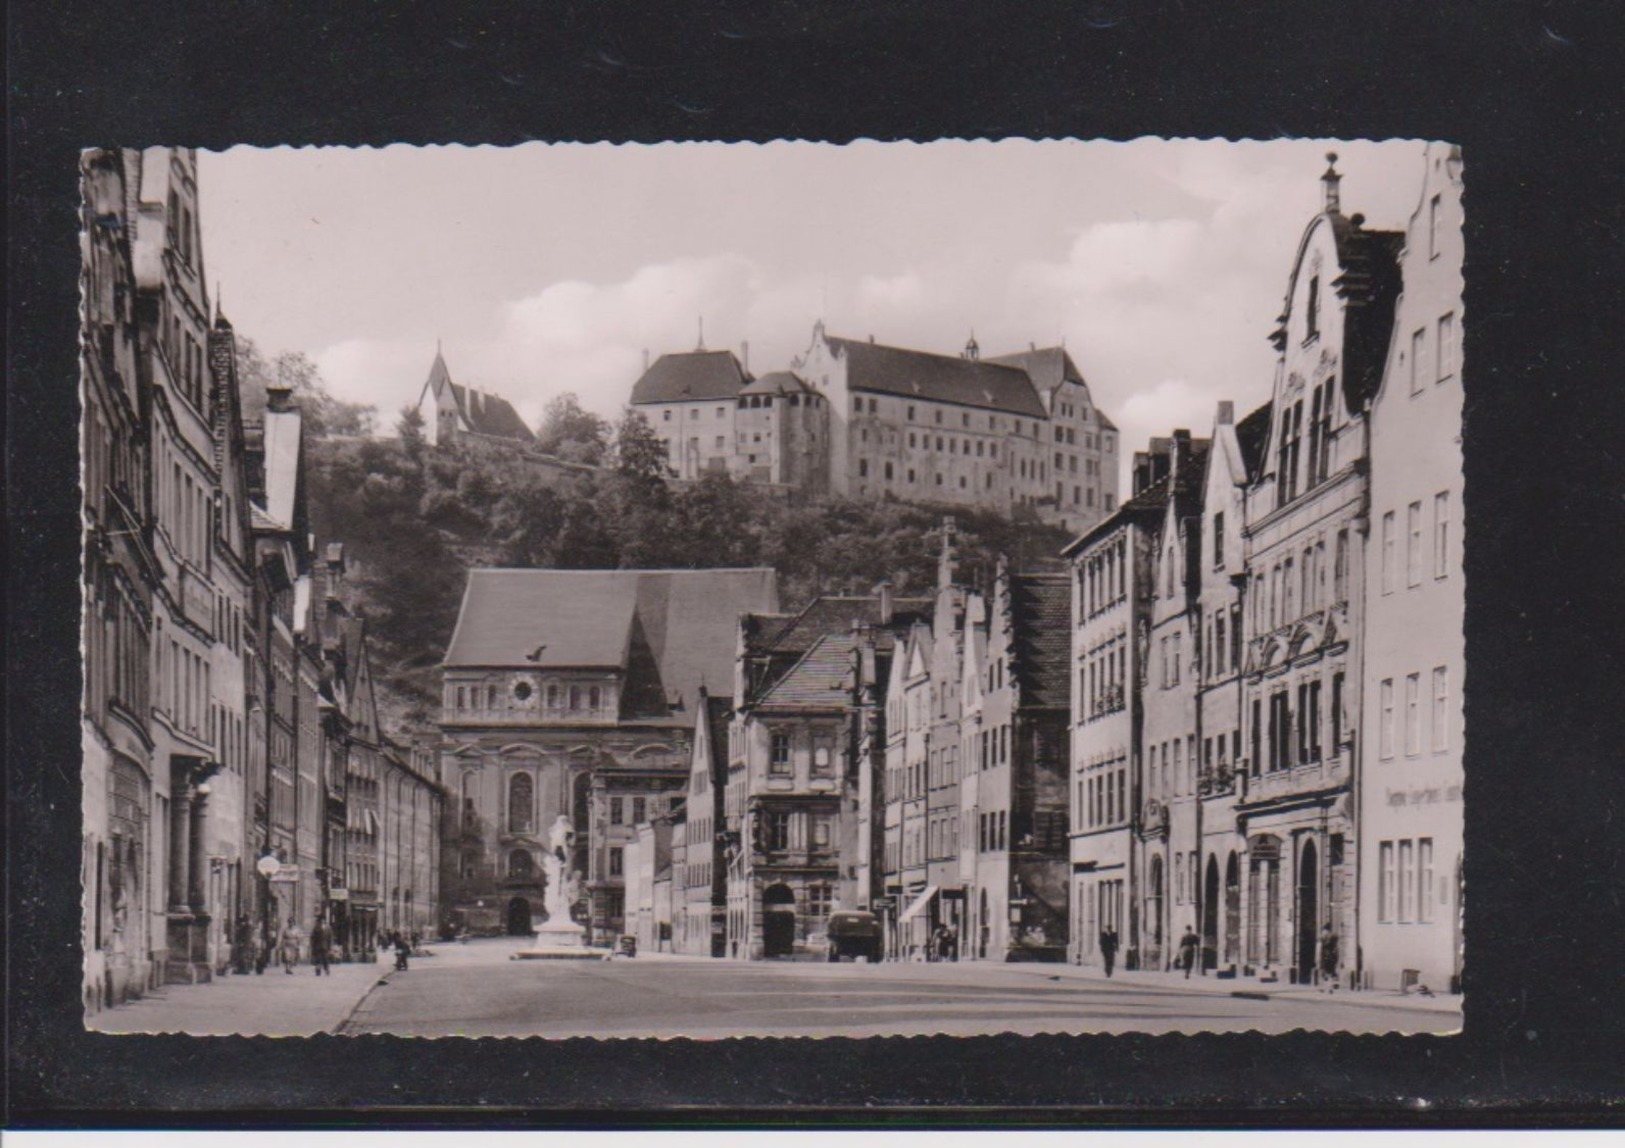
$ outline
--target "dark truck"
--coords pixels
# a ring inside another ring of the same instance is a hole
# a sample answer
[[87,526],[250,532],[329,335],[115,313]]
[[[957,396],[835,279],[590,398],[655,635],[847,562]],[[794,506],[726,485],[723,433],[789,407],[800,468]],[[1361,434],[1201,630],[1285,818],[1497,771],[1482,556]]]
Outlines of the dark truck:
[[881,922],[873,912],[856,910],[838,910],[830,915],[826,928],[827,960],[835,963],[844,957],[867,958],[872,964],[881,961],[883,947]]

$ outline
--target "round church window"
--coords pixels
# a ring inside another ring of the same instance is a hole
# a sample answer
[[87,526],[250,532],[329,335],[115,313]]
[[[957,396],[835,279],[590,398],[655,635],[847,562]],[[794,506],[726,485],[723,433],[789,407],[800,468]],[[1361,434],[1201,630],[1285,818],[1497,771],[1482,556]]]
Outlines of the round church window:
[[517,682],[512,690],[515,698],[521,701],[527,700],[531,695],[532,689],[529,683],[524,681]]

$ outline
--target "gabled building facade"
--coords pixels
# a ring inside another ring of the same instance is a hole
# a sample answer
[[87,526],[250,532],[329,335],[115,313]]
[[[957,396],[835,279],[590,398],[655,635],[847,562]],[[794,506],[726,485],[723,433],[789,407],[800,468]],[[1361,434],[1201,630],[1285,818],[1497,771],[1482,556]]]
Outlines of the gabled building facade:
[[[1368,523],[1366,407],[1381,378],[1398,286],[1397,233],[1365,230],[1362,217],[1341,214],[1338,174],[1330,167],[1323,178],[1325,209],[1307,226],[1290,276],[1286,304],[1272,338],[1279,354],[1263,472],[1248,491],[1244,536],[1250,570],[1245,617],[1247,649],[1243,680],[1246,760],[1235,810],[1247,842],[1248,866],[1243,885],[1244,961],[1263,976],[1308,983],[1318,976],[1322,932],[1350,938],[1355,926],[1355,798],[1360,748],[1356,735],[1361,690],[1355,646],[1363,626],[1363,566],[1358,557]],[[1352,962],[1341,953],[1338,975]]]
[[1370,539],[1364,559],[1365,637],[1362,738],[1360,939],[1363,983],[1380,988],[1428,987],[1435,992],[1459,989],[1462,955],[1463,644],[1462,485],[1462,189],[1460,149],[1435,143],[1426,150],[1421,198],[1407,228],[1399,263],[1403,279],[1383,381],[1370,408]]
[[1165,441],[1160,449],[1135,456],[1134,494],[1103,521],[1063,550],[1071,565],[1073,586],[1072,671],[1074,676],[1071,751],[1071,957],[1074,963],[1100,966],[1102,937],[1115,933],[1118,959],[1131,968],[1139,966],[1141,935],[1139,852],[1134,838],[1142,823],[1145,693],[1153,666],[1151,654],[1152,593],[1170,489],[1167,458],[1173,446]]
[[471,572],[456,630],[444,661],[439,775],[457,811],[446,822],[444,891],[447,908],[459,926],[479,931],[525,934],[544,919],[545,867],[540,859],[560,823],[571,837],[570,872],[579,893],[574,911],[596,941],[620,935],[625,925],[625,851],[635,826],[667,811],[689,786],[692,739],[701,686],[731,680],[739,616],[777,608],[776,580],[771,569],[657,571],[478,570]]

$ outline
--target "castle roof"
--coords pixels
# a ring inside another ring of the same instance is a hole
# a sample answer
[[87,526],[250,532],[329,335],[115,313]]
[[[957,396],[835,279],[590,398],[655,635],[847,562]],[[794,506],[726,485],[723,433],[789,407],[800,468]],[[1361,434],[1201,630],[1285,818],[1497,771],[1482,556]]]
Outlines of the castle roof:
[[735,399],[751,377],[731,351],[722,350],[663,354],[634,384],[631,399],[633,405],[656,403]]
[[847,384],[852,391],[911,397],[1041,419],[1048,415],[1026,369],[988,360],[942,355],[829,336],[826,341],[847,362]]
[[775,395],[800,394],[809,392],[813,389],[796,374],[790,371],[774,371],[757,378],[741,389],[739,394],[744,395],[766,394]]

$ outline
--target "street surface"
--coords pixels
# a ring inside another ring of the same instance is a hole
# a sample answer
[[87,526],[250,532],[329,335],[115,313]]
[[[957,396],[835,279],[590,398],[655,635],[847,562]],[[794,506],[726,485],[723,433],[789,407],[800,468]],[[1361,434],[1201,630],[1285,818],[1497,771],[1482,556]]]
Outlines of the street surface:
[[[1460,1028],[1459,1002],[1453,997],[1425,1001],[1388,995],[1329,996],[1307,989],[1184,979],[1175,974],[1127,974],[1108,981],[1098,973],[1066,966],[985,964],[848,964],[721,961],[656,954],[592,961],[508,960],[525,942],[490,938],[465,945],[440,945],[369,992],[339,1032],[430,1036],[654,1037],[952,1035],[1214,1031],[1452,1032]],[[1263,1000],[1232,996],[1235,990],[1269,995]]]

